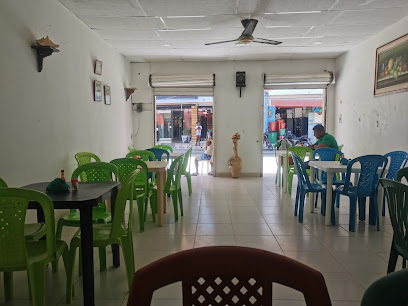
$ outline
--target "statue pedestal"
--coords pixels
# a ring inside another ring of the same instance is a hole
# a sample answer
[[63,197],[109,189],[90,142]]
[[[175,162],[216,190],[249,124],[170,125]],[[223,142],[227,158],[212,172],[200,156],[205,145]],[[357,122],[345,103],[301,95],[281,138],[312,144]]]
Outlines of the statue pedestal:
[[240,177],[240,173],[242,166],[242,160],[238,155],[237,149],[238,147],[238,139],[233,139],[233,155],[228,161],[229,168],[232,176],[232,178],[238,178]]

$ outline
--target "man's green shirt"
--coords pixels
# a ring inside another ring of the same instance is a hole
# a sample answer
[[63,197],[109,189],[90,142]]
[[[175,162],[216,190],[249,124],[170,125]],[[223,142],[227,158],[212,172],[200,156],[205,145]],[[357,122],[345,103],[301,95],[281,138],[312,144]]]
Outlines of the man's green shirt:
[[333,148],[337,150],[338,150],[338,145],[334,137],[331,135],[327,133],[325,133],[325,134],[322,138],[317,140],[316,145],[323,144],[324,144],[328,147]]

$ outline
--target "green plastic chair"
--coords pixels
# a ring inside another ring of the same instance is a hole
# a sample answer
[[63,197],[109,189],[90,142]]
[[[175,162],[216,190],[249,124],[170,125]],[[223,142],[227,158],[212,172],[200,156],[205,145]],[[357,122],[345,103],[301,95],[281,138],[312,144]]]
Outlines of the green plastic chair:
[[342,151],[342,150],[344,146],[343,143],[342,145],[338,145],[338,150],[341,151]]
[[[292,187],[293,177],[296,173],[296,169],[295,169],[294,165],[290,165],[289,161],[289,157],[290,153],[291,152],[295,153],[302,161],[303,163],[305,162],[305,158],[308,152],[311,160],[313,154],[313,150],[312,149],[308,147],[298,146],[294,146],[287,149],[288,154],[286,156],[286,160],[288,172],[286,177],[288,184],[288,191],[290,195],[292,191]],[[305,170],[310,177],[310,169]],[[313,183],[315,182],[310,182]]]
[[153,193],[150,187],[148,180],[148,168],[144,161],[136,159],[127,158],[113,159],[112,161],[110,162],[118,167],[120,181],[126,181],[129,176],[134,170],[139,169],[139,173],[135,176],[135,187],[133,191],[133,198],[129,195],[128,199],[132,199],[137,201],[138,212],[139,216],[139,226],[140,232],[144,232],[144,219],[144,205],[147,210],[147,202],[149,198],[153,217],[153,221],[155,221],[155,216],[157,204],[157,197],[154,197]]
[[384,188],[387,200],[390,218],[393,229],[393,239],[391,247],[387,271],[387,273],[395,271],[398,256],[402,256],[403,260],[402,262],[403,268],[406,268],[406,261],[408,258],[408,243],[407,239],[408,223],[408,186],[399,182],[387,179],[380,179],[380,182]]
[[151,148],[159,148],[167,150],[171,152],[172,154],[173,152],[173,148],[171,146],[165,145],[156,145]]
[[[42,238],[46,233],[45,228],[45,224],[41,222],[42,223],[29,223],[24,224],[24,233],[26,241],[36,241]],[[7,183],[1,178],[0,179],[0,188],[4,187],[8,187]]]
[[[55,231],[54,208],[53,203],[47,195],[41,192],[19,188],[0,188],[0,272],[4,272],[4,279],[5,297],[6,301],[11,299],[13,295],[13,271],[22,271],[27,270],[29,287],[33,306],[41,306],[45,305],[45,269],[48,264],[55,261],[62,255],[66,271],[70,269],[68,257],[68,247],[65,241],[55,240]],[[45,222],[46,240],[32,241],[26,241],[24,234],[24,224],[29,201],[35,201],[42,207],[44,214]]]
[[[183,207],[182,198],[181,185],[180,181],[182,172],[183,156],[181,155],[174,160],[171,164],[167,172],[167,179],[166,183],[164,187],[164,193],[170,194],[172,198],[173,208],[174,208],[175,222],[178,222],[178,201],[180,205],[180,213],[183,217]],[[156,194],[158,190],[154,189]]]
[[[74,155],[78,165],[78,167],[92,162],[99,162],[101,161],[99,157],[96,155],[92,153],[88,152],[80,152]],[[86,180],[86,173],[81,173],[81,181],[85,182]]]
[[136,151],[136,149],[134,147],[130,146],[128,148],[129,152]]
[[192,150],[192,148],[190,148],[184,155],[183,159],[182,170],[182,175],[184,175],[186,177],[188,186],[189,195],[190,197],[192,193],[191,176],[190,171],[187,171],[187,168],[191,154]]
[[[115,180],[117,180],[118,174],[118,170],[116,166],[105,162],[93,162],[80,166],[74,170],[71,178],[73,179],[78,178],[81,174],[85,173],[87,178],[85,182],[107,182],[113,179],[112,175],[114,175]],[[71,209],[69,214],[59,219],[57,225],[56,236],[58,240],[61,239],[63,227],[65,226],[74,227],[80,227],[80,213],[75,209]],[[92,217],[94,223],[106,223],[111,222],[111,214],[107,212],[105,202],[103,202],[93,208]],[[100,261],[100,267],[101,271],[106,270],[106,253],[104,248],[99,251]],[[55,273],[58,269],[58,261],[52,268]],[[80,268],[79,274],[83,273]]]
[[[118,244],[121,246],[126,269],[129,289],[135,270],[132,230],[132,217],[133,201],[129,201],[129,214],[125,213],[128,197],[133,198],[133,193],[135,189],[135,183],[140,172],[140,170],[134,170],[129,173],[126,180],[122,180],[122,186],[116,197],[114,212],[114,216],[111,224],[98,224],[93,226],[93,247],[101,248],[105,248],[109,245]],[[76,254],[76,249],[81,247],[81,233],[79,229],[72,239],[70,244],[69,261],[69,270],[67,273],[67,293],[66,302],[70,303],[72,298],[73,290],[73,270]],[[128,216],[126,221],[126,215]]]

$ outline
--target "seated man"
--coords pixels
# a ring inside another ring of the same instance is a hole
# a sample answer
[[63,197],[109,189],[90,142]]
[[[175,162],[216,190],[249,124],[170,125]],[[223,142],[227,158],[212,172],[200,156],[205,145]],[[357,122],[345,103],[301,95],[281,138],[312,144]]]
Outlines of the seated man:
[[325,128],[320,124],[318,124],[313,127],[314,135],[317,139],[318,139],[314,145],[309,145],[309,149],[310,148],[314,150],[319,148],[328,147],[338,150],[338,146],[336,141],[334,137],[331,135],[325,132]]
[[212,157],[213,153],[213,144],[211,136],[209,136],[207,142],[206,140],[205,153],[195,158],[195,162],[196,172],[191,175],[193,176],[197,176],[198,174],[198,164],[199,160],[209,160],[210,162],[210,170],[209,175],[212,175],[213,171],[213,161]]

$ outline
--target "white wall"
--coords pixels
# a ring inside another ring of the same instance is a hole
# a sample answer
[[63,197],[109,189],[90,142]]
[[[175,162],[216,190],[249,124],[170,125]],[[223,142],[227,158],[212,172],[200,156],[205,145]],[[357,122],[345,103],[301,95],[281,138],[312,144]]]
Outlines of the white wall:
[[[50,181],[60,175],[60,170],[64,169],[68,179],[76,166],[74,154],[80,151],[88,151],[99,155],[103,161],[109,161],[114,158],[124,156],[131,141],[132,122],[130,101],[125,102],[124,87],[129,85],[129,62],[55,0],[1,0],[0,5],[0,35],[2,47],[0,53],[0,137],[1,141],[0,176],[11,186],[20,186],[37,181]],[[48,35],[56,43],[60,45],[60,51],[44,59],[43,72],[37,72],[36,53],[30,47],[38,39]],[[111,85],[112,105],[93,101],[93,80],[101,80],[103,85]],[[103,61],[103,74],[99,76],[93,73],[94,59]]]
[[[398,150],[408,151],[408,125],[406,117],[408,110],[408,91],[374,96],[374,84],[376,49],[381,46],[407,33],[408,25],[408,17],[397,23],[341,56],[336,61],[336,87],[334,111],[335,135],[339,144],[343,144],[346,157],[352,158],[367,154],[384,154],[391,151]],[[339,115],[342,115],[342,123],[339,123]]]
[[[145,148],[153,145],[154,127],[153,91],[148,84],[149,74],[215,74],[214,121],[215,161],[215,168],[217,175],[227,175],[229,171],[227,161],[232,155],[232,143],[231,136],[237,132],[242,135],[238,145],[238,153],[243,161],[242,175],[248,175],[259,176],[262,171],[262,156],[263,108],[264,98],[262,73],[277,74],[296,74],[317,73],[326,70],[334,71],[335,59],[311,60],[242,61],[238,62],[182,62],[135,63],[131,65],[131,75],[132,85],[138,88],[132,97],[134,103],[146,103],[144,107],[147,111],[133,114],[134,122],[134,147],[139,148]],[[239,90],[235,86],[235,71],[246,71],[246,85],[242,92],[242,98],[239,97]],[[139,133],[135,132],[140,123]],[[328,97],[334,97],[330,93]]]

